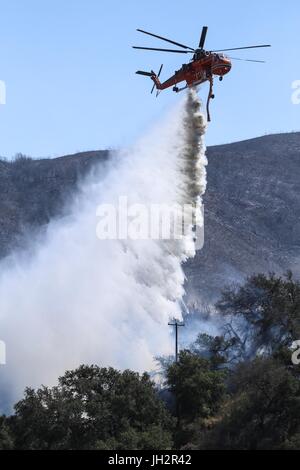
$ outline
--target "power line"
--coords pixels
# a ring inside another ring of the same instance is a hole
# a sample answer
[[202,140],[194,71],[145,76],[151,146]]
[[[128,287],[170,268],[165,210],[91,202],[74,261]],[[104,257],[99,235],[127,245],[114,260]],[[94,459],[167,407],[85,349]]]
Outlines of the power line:
[[177,321],[179,320],[174,319],[174,321],[167,324],[170,326],[174,326],[175,328],[175,362],[178,362],[178,327],[184,326],[186,325],[182,322]]

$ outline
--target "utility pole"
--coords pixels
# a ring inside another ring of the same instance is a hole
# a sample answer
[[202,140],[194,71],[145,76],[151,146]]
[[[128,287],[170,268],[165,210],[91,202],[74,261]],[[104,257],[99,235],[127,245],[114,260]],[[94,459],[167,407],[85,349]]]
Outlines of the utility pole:
[[170,326],[174,326],[175,328],[175,362],[178,362],[178,327],[185,326],[185,324],[181,322],[177,321],[179,320],[174,319],[174,321],[167,324]]

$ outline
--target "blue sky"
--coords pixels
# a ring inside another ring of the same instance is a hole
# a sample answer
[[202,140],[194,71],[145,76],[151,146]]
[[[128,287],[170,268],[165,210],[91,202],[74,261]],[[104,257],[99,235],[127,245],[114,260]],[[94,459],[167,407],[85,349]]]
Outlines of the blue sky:
[[[0,155],[10,158],[18,151],[35,157],[51,157],[86,150],[124,146],[132,142],[181,98],[171,91],[164,92],[157,99],[150,95],[151,82],[134,74],[137,69],[157,69],[164,62],[163,80],[182,64],[186,56],[180,55],[132,50],[131,44],[162,47],[164,43],[136,32],[137,27],[169,37],[192,46],[198,43],[202,25],[209,25],[206,47],[213,49],[264,43],[271,43],[273,48],[234,52],[237,57],[241,57],[267,60],[266,65],[236,61],[232,70],[222,83],[216,82],[215,92],[216,98],[211,107],[212,119],[207,135],[207,143],[211,145],[243,139],[268,133],[300,130],[300,107],[291,103],[292,82],[300,79],[299,40],[300,4],[299,0],[252,0],[251,2],[190,0],[186,2],[175,0],[158,1],[118,0],[0,0],[1,25],[0,30],[0,80],[5,80],[7,91],[7,104],[0,106]],[[203,87],[199,94],[206,99],[207,88]]]

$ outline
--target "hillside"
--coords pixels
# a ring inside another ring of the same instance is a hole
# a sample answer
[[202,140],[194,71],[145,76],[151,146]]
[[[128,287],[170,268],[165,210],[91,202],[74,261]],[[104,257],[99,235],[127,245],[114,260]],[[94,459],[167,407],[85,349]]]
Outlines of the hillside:
[[208,185],[205,197],[205,244],[203,250],[198,253],[195,259],[189,262],[186,268],[190,298],[195,291],[196,296],[211,297],[225,284],[231,281],[239,280],[246,275],[255,272],[283,272],[290,268],[299,274],[298,262],[300,254],[300,133],[293,133],[266,136],[241,142],[208,148]]
[[51,159],[39,159],[35,160],[21,156],[11,162],[0,159],[0,186],[1,190],[0,207],[0,257],[6,256],[16,245],[22,244],[22,234],[34,230],[48,223],[51,218],[61,215],[67,208],[67,202],[76,188],[80,180],[91,168],[96,161],[106,162],[109,156],[109,151],[94,151]]
[[[208,148],[208,187],[204,198],[205,208],[205,244],[194,260],[189,261],[185,267],[187,278],[186,287],[190,301],[209,300],[218,296],[221,288],[229,282],[239,280],[246,275],[254,272],[267,271],[283,272],[290,268],[299,274],[298,261],[300,254],[300,133],[291,133],[266,136],[241,142]],[[0,160],[0,185],[1,189],[0,212],[0,256],[4,256],[18,244],[22,244],[22,234],[29,228],[33,230],[48,223],[51,218],[62,213],[62,208],[82,177],[98,162],[106,162],[110,156],[108,150],[82,153],[53,159],[29,160],[22,158],[12,163]]]

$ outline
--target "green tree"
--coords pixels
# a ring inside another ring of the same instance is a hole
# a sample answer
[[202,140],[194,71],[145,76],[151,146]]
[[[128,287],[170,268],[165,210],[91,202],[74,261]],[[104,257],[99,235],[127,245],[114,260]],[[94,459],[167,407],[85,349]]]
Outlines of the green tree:
[[20,449],[88,449],[100,448],[115,449],[167,449],[172,447],[171,431],[173,422],[163,403],[158,397],[154,385],[147,374],[140,375],[129,370],[121,372],[112,368],[100,368],[96,366],[80,366],[77,370],[66,372],[64,376],[60,378],[58,386],[51,388],[43,387],[35,391],[29,388],[25,392],[25,397],[15,405],[15,414],[12,424],[16,439],[16,447]]
[[225,316],[230,316],[240,321],[244,332],[248,339],[248,347],[252,352],[252,358],[259,352],[268,355],[277,354],[290,347],[293,341],[300,339],[300,283],[294,280],[290,271],[285,278],[278,277],[272,274],[268,276],[261,274],[251,276],[244,285],[235,289],[229,288],[224,291],[221,299],[217,304],[218,311]]
[[201,357],[208,358],[213,369],[218,369],[240,360],[241,354],[241,341],[231,332],[214,337],[205,333],[199,334],[195,341],[191,344],[190,348],[193,353]]
[[300,447],[300,367],[291,363],[291,346],[294,340],[300,339],[300,283],[289,273],[283,278],[272,275],[266,276],[262,274],[251,276],[244,285],[224,291],[217,307],[224,320],[222,335],[214,337],[201,333],[191,347],[193,353],[208,360],[214,370],[227,369],[226,388],[226,398],[221,403],[220,409],[203,419],[194,417],[190,425],[190,431],[185,447],[203,449],[211,448],[222,449],[296,449]]
[[6,417],[4,416],[0,416],[0,450],[9,450],[13,449],[14,445],[12,434],[9,428],[8,421]]
[[224,396],[225,387],[224,384],[224,371],[213,370],[211,362],[194,354],[187,350],[185,350],[180,353],[178,362],[170,365],[167,371],[167,383],[170,389],[174,394],[177,403],[178,417],[190,421],[200,417],[204,418],[213,414],[218,410],[220,403]]
[[266,449],[297,448],[300,441],[300,384],[298,379],[280,362],[271,358],[264,358],[260,357],[249,363],[240,364],[232,375],[230,385],[232,392],[230,398],[223,407],[213,429],[201,434],[198,443],[198,448],[239,449]]

